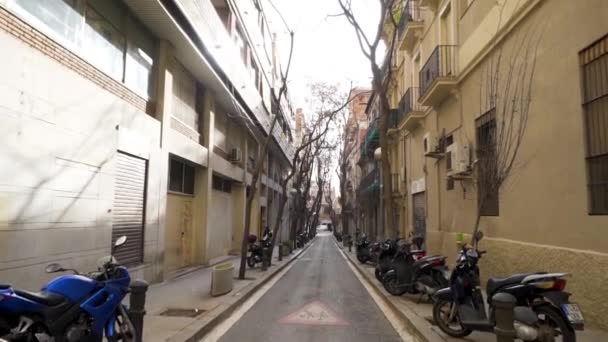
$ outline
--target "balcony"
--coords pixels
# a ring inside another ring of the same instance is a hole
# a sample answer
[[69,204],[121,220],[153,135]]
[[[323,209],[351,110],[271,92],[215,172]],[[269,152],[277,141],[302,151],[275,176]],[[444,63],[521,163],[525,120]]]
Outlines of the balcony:
[[379,193],[380,184],[379,179],[379,169],[375,167],[372,171],[362,178],[358,188],[358,196],[361,198],[377,196]]
[[420,0],[407,0],[404,9],[398,28],[398,33],[400,44],[400,50],[406,50],[410,55],[416,42],[421,36],[424,30],[424,26],[419,3]]
[[418,101],[419,95],[419,87],[409,87],[399,102],[399,107],[396,114],[392,119],[391,124],[393,128],[403,128],[409,131],[411,131],[417,127],[424,118],[424,112],[426,108],[420,105]]
[[373,154],[375,150],[379,145],[379,136],[377,126],[378,121],[374,120],[370,125],[367,130],[364,141],[360,146],[361,159],[366,160],[364,159],[369,159],[373,158]]
[[455,87],[457,83],[456,56],[457,46],[451,45],[439,45],[434,50],[419,73],[420,85],[420,96],[419,103],[425,106],[432,106],[437,105],[445,99]]

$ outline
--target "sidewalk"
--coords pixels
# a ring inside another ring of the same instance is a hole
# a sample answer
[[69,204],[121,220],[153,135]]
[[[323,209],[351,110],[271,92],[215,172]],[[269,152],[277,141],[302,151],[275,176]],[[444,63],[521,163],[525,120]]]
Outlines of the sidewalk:
[[[277,259],[278,246],[275,251],[271,267],[262,273],[260,265],[253,269],[248,268],[245,280],[237,280],[240,261],[240,256],[229,256],[212,260],[209,266],[191,269],[176,278],[150,286],[147,293],[143,340],[147,342],[174,341],[198,341],[201,337],[226,318],[259,288],[285,267],[312,244],[314,238],[308,245],[283,258],[280,263]],[[214,266],[220,263],[232,263],[234,267],[234,287],[231,292],[222,296],[214,297],[210,296],[211,274]],[[169,316],[160,314],[169,309],[173,309],[175,315]]]
[[[342,248],[342,244],[335,242],[338,246],[367,282],[371,285],[374,290],[385,302],[403,321],[405,328],[420,341],[427,342],[455,342],[459,341],[480,342],[496,342],[496,336],[490,333],[474,332],[466,338],[460,339],[452,338],[444,334],[438,327],[434,326],[432,315],[432,305],[428,302],[423,301],[417,304],[420,295],[406,295],[398,297],[391,295],[385,291],[382,285],[374,276],[374,266],[367,264],[361,264],[357,261],[354,245],[351,252],[348,252],[348,248]],[[578,342],[603,342],[608,341],[608,332],[587,329],[585,330],[576,332]]]

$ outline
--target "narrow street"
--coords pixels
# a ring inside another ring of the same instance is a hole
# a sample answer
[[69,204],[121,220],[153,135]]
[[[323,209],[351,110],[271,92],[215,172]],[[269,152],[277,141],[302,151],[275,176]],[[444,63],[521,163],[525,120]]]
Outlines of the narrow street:
[[219,341],[225,342],[240,341],[402,341],[398,334],[352,271],[336,246],[333,237],[328,233],[320,233],[314,243],[282,278],[247,312],[235,323]]

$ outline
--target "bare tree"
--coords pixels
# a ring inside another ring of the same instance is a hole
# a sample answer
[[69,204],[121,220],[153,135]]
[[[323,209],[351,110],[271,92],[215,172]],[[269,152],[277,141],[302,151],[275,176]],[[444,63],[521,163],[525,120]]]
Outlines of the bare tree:
[[[282,195],[277,214],[273,227],[272,247],[276,242],[277,233],[280,227],[285,206],[287,202],[288,194],[288,186],[293,177],[302,173],[311,172],[312,162],[322,149],[328,147],[324,143],[331,126],[337,114],[344,110],[350,102],[352,88],[345,97],[339,97],[338,87],[320,83],[311,85],[312,95],[316,101],[316,114],[309,129],[303,137],[300,145],[296,148],[289,171],[281,180]],[[297,184],[293,184],[297,192],[294,196],[298,196],[300,192]]]
[[487,61],[482,73],[479,94],[480,113],[485,113],[476,120],[476,152],[477,158],[474,162],[473,184],[477,189],[477,214],[473,231],[474,235],[479,229],[480,221],[482,216],[489,211],[497,210],[498,197],[505,182],[517,168],[516,162],[526,131],[532,99],[532,92],[536,66],[537,52],[543,32],[536,27],[523,31],[514,39],[508,47],[501,45]]
[[[376,33],[372,36],[365,32],[352,9],[352,0],[337,0],[342,11],[341,16],[345,17],[353,28],[362,53],[369,61],[372,73],[372,88],[378,99],[380,116],[378,122],[378,129],[381,151],[381,165],[382,179],[390,180],[390,165],[388,153],[388,140],[387,133],[389,118],[389,112],[391,108],[388,91],[393,78],[391,65],[394,54],[397,35],[398,19],[401,15],[402,9],[402,0],[379,0],[380,6],[380,16]],[[388,234],[397,234],[394,225],[393,207],[391,195],[392,191],[391,181],[385,181],[382,185],[382,192],[384,212],[384,226],[388,228]],[[386,49],[385,57],[381,63],[377,63],[380,44],[384,38]]]
[[340,128],[340,139],[342,142],[337,156],[338,164],[336,168],[336,173],[339,180],[339,191],[340,195],[339,199],[339,203],[341,207],[341,221],[343,233],[350,235],[349,217],[353,212],[353,205],[349,200],[348,177],[349,173],[350,159],[356,148],[358,142],[359,128],[359,119],[353,115],[347,118],[344,114],[340,121],[344,124]]
[[[264,164],[263,161],[267,155],[270,144],[273,139],[273,132],[279,117],[279,113],[275,113],[270,126],[268,134],[264,140],[260,154],[258,157],[259,161],[255,167],[252,175],[252,179],[249,193],[246,198],[245,211],[245,222],[241,247],[241,259],[239,271],[239,279],[244,279],[246,272],[246,265],[248,246],[248,239],[250,231],[251,216],[253,201],[257,192],[258,181]],[[273,88],[272,100],[279,104],[281,103],[283,98],[287,93],[287,83],[293,54],[294,42],[294,32],[290,30],[290,47],[288,61],[284,73],[281,69],[281,73],[280,87],[277,95]],[[244,168],[247,169],[248,158],[245,158],[245,164]]]

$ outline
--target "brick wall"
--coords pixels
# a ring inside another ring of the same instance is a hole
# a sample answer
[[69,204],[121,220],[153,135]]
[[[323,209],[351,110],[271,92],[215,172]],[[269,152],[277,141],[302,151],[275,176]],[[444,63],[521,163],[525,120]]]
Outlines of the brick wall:
[[0,6],[0,29],[5,31],[70,69],[93,82],[144,112],[154,116],[154,105],[153,101],[148,101],[129,89],[123,84],[115,80],[82,59],[50,38],[26,23],[16,16]]

